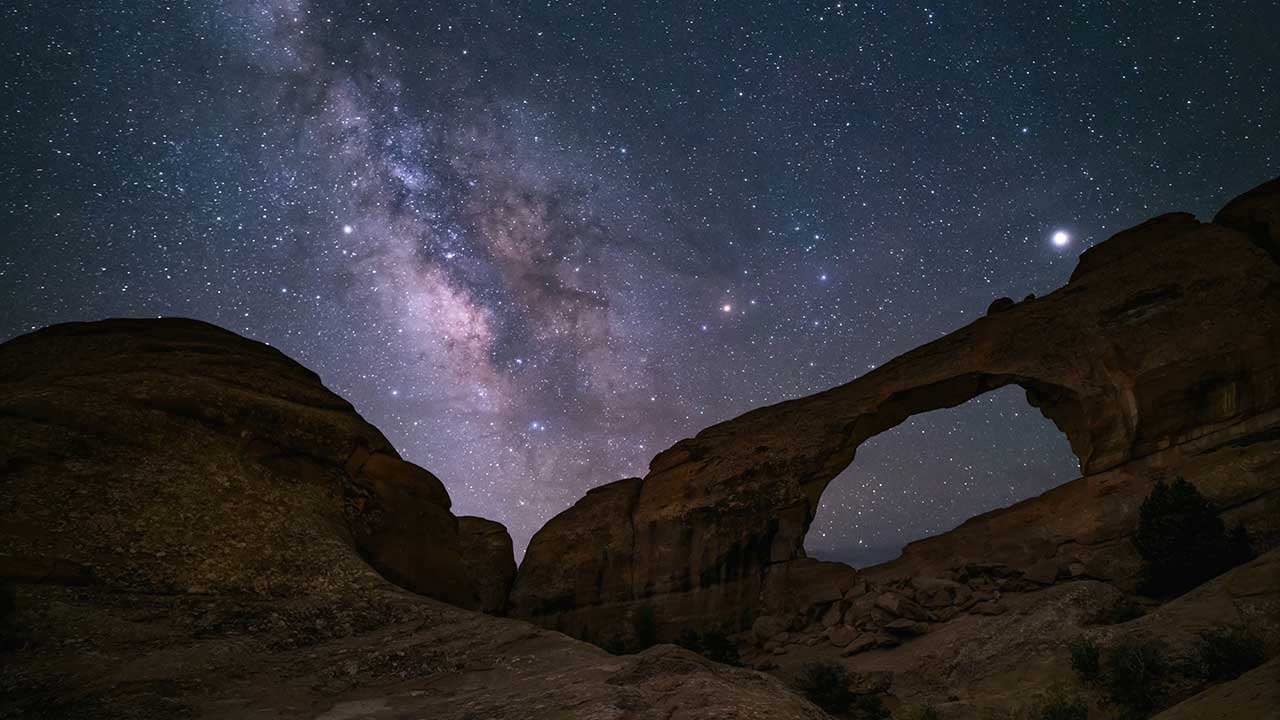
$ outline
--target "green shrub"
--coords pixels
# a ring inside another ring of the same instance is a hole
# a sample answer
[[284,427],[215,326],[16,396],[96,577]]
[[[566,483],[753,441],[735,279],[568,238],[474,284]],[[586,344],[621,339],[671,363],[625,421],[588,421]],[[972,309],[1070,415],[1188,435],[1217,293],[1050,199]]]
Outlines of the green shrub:
[[1072,668],[1083,681],[1090,682],[1097,680],[1100,674],[1100,662],[1101,650],[1097,642],[1087,637],[1081,636],[1069,644],[1070,656]]
[[845,667],[839,663],[828,661],[817,661],[804,664],[796,677],[795,684],[797,689],[816,705],[829,713],[841,714],[849,711],[856,697],[848,687],[849,678]]
[[1064,692],[1056,692],[1037,708],[1034,717],[1038,720],[1088,720],[1088,707],[1085,701],[1078,697],[1070,695]]
[[1164,685],[1169,668],[1164,646],[1156,641],[1141,643],[1125,643],[1112,648],[1108,654],[1108,669],[1105,676],[1106,686],[1112,701],[1125,710],[1130,717],[1144,717],[1151,711],[1157,708],[1164,698]]
[[1140,508],[1140,521],[1134,537],[1134,543],[1144,562],[1142,582],[1142,590],[1149,595],[1179,594],[1252,557],[1247,535],[1242,528],[1236,528],[1229,533],[1204,496],[1191,484],[1179,477],[1171,483],[1158,482]]
[[1266,661],[1263,640],[1242,625],[1211,629],[1200,633],[1190,661],[1193,672],[1203,678],[1215,681],[1232,680]]

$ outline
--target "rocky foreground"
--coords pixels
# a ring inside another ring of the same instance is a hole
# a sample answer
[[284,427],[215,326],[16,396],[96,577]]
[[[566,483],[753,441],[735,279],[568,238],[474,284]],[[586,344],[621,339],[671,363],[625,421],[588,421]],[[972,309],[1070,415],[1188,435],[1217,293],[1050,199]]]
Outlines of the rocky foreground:
[[[398,456],[385,438],[309,371],[273,349],[204,323],[178,319],[101,321],[52,327],[0,344],[0,718],[829,718],[794,688],[802,667],[817,660],[846,668],[850,690],[900,719],[1029,718],[1046,696],[1065,689],[1084,699],[1091,719],[1118,716],[1097,682],[1079,679],[1068,648],[1083,639],[1102,648],[1157,639],[1180,669],[1192,660],[1200,633],[1227,625],[1249,628],[1270,661],[1226,682],[1174,671],[1158,707],[1164,718],[1274,718],[1280,677],[1280,263],[1280,179],[1235,199],[1209,224],[1180,213],[1158,217],[1088,250],[1066,287],[1042,298],[997,301],[987,317],[831,391],[758,410],[708,429],[655,457],[647,476],[602,485],[540,530],[517,574],[506,529],[483,518],[456,518],[442,482]],[[1084,477],[906,548],[901,559],[863,571],[803,557],[803,540],[824,487],[853,459],[859,443],[916,413],[949,406],[1006,384],[1016,384],[1070,439]],[[1133,535],[1139,505],[1156,483],[1177,476],[1191,481],[1228,525],[1243,528],[1257,556],[1175,598],[1140,596]],[[722,639],[709,654],[746,665],[734,668],[666,643],[693,634]]]
[[6,613],[0,674],[0,718],[364,718],[745,717],[818,718],[822,712],[767,675],[717,664],[668,646],[620,658],[562,634],[464,609],[499,603],[514,571],[509,537],[496,523],[453,518],[446,489],[431,474],[398,458],[383,436],[309,371],[268,347],[198,321],[168,319],[107,321],[53,327],[0,345],[0,454],[2,469],[0,572],[14,594],[14,608]]

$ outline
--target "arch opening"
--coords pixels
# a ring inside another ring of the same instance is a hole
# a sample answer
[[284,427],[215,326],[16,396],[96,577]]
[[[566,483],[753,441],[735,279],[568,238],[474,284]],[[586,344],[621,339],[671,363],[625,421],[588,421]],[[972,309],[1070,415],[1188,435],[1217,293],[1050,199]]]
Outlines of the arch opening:
[[978,375],[940,388],[917,389],[889,399],[877,413],[860,417],[851,432],[853,461],[829,482],[816,487],[815,510],[803,543],[807,555],[863,568],[896,558],[907,543],[952,529],[972,517],[1038,495],[1080,476],[1080,437],[1074,449],[1066,432],[1077,410],[1068,392],[1027,381]]

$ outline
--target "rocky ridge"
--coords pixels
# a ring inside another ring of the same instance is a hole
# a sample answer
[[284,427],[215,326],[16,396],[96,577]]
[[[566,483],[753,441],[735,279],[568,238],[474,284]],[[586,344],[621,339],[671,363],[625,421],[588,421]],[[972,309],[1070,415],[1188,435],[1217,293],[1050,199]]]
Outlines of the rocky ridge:
[[383,436],[307,370],[274,349],[204,323],[178,319],[101,321],[50,327],[0,346],[0,717],[31,718],[479,718],[579,717],[694,718],[822,718],[822,712],[772,678],[749,670],[723,667],[672,646],[658,647],[638,656],[618,657],[558,633],[465,609],[500,610],[515,569],[510,539],[502,526],[480,518],[455,518],[444,486],[430,472],[401,460]]

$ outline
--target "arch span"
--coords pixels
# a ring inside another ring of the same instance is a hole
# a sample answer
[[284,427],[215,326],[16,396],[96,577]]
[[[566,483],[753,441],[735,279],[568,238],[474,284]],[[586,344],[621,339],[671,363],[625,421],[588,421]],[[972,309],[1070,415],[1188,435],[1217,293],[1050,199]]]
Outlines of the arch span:
[[[1175,472],[1211,442],[1245,436],[1280,422],[1280,307],[1280,270],[1244,231],[1174,214],[1136,226],[1085,252],[1068,285],[1043,298],[993,304],[993,313],[832,390],[752,411],[704,430],[654,457],[647,475],[598,487],[535,534],[519,571],[510,602],[510,613],[597,642],[628,633],[640,608],[650,608],[662,640],[684,629],[738,629],[786,598],[787,588],[805,587],[808,593],[838,593],[840,581],[824,564],[804,558],[803,543],[819,498],[829,482],[852,461],[860,443],[917,413],[954,406],[993,389],[1016,384],[1026,389],[1029,400],[1064,432],[1081,466],[1089,492],[1077,495],[1093,507],[1043,514],[1006,532],[969,533],[987,554],[1011,563],[1032,561],[1080,539],[1123,536],[1133,508],[1113,506],[1116,491],[1150,482],[1153,473]],[[913,555],[947,563],[947,549],[935,544]],[[1017,532],[1035,532],[1034,543]]]

